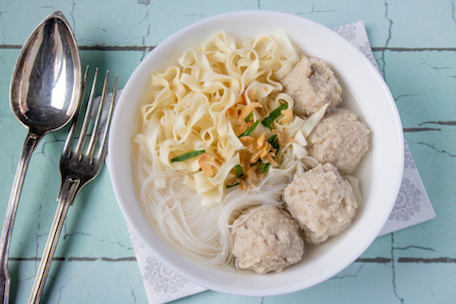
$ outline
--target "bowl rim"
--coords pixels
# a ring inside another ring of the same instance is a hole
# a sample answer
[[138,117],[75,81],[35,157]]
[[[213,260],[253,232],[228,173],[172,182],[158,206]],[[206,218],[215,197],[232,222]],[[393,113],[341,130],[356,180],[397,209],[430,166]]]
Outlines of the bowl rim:
[[[310,282],[293,284],[265,290],[254,290],[240,289],[235,285],[222,286],[209,280],[196,276],[192,272],[192,267],[187,267],[188,260],[183,261],[181,256],[166,249],[164,243],[154,247],[150,242],[150,235],[146,235],[151,229],[142,215],[137,213],[139,206],[131,208],[129,204],[129,198],[122,189],[124,182],[121,177],[125,172],[113,165],[125,150],[119,151],[118,147],[119,143],[115,133],[121,130],[117,122],[121,119],[121,111],[115,111],[109,141],[109,152],[107,158],[114,192],[120,208],[127,222],[138,239],[151,254],[173,271],[185,278],[197,284],[215,291],[242,296],[271,296],[285,294],[305,289],[320,283],[332,277],[347,267],[369,247],[383,227],[393,207],[401,185],[404,157],[404,143],[401,120],[393,97],[383,78],[369,60],[352,44],[330,29],[314,21],[298,16],[281,12],[260,10],[244,10],[215,15],[196,22],[174,33],[153,49],[139,65],[131,75],[120,95],[117,105],[121,107],[129,102],[130,94],[134,90],[137,79],[141,73],[140,70],[147,66],[155,54],[167,49],[175,40],[184,37],[187,33],[208,25],[232,18],[241,18],[246,17],[265,18],[269,17],[286,18],[290,20],[303,23],[325,33],[355,54],[370,71],[385,95],[391,114],[391,122],[399,132],[394,140],[394,144],[397,149],[395,162],[400,165],[395,176],[391,178],[390,190],[385,200],[389,204],[379,215],[380,219],[375,223],[371,231],[376,231],[377,235],[372,234],[365,241],[362,246],[354,246],[355,251],[348,257],[343,257],[336,267],[322,271],[320,275]],[[217,274],[213,270],[202,268],[210,273]],[[152,236],[153,240],[158,240],[157,236]]]

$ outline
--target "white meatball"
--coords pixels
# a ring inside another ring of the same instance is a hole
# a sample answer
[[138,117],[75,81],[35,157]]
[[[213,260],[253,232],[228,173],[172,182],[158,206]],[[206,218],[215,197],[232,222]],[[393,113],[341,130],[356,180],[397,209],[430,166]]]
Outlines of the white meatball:
[[281,271],[286,267],[300,261],[304,253],[304,243],[299,231],[299,227],[296,221],[292,218],[290,214],[283,210],[273,206],[255,207],[245,210],[234,223],[233,235],[234,239],[233,254],[236,258],[238,267],[242,269],[251,269],[261,274],[273,271]]
[[356,213],[357,203],[350,183],[342,178],[336,168],[331,164],[328,163],[324,165],[320,164],[310,170],[295,176],[292,182],[284,189],[284,197],[287,204],[292,213],[299,223],[301,228],[305,234],[305,241],[315,244],[323,242],[330,237],[338,234],[345,230],[351,223]]
[[353,112],[346,109],[337,108],[325,116],[308,137],[308,155],[314,158],[320,163],[331,163],[337,167],[342,174],[347,174],[352,172],[358,165],[362,157],[367,151],[369,147],[369,130],[366,125],[358,120],[358,116]]
[[301,116],[307,116],[315,113],[322,108],[325,104],[329,103],[327,110],[330,110],[341,102],[341,88],[337,79],[330,67],[322,60],[304,56],[295,66],[291,72],[281,80],[285,92],[293,98],[294,102],[294,114]]

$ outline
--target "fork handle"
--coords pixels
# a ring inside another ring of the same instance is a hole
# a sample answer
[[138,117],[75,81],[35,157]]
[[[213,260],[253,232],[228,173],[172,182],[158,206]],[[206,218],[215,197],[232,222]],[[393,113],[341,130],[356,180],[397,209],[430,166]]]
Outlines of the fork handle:
[[74,179],[70,177],[67,177],[62,184],[58,200],[58,204],[55,216],[52,224],[39,267],[28,303],[29,304],[35,304],[39,303],[42,295],[47,277],[60,235],[65,219],[69,206],[73,203],[78,191],[80,183],[79,179]]

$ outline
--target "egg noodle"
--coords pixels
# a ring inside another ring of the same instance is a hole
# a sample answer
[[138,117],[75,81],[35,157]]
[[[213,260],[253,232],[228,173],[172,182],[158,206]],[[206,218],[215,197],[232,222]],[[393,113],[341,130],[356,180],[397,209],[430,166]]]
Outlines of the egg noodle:
[[245,37],[236,41],[234,37],[224,32],[218,32],[198,49],[187,49],[178,60],[178,65],[169,67],[164,73],[154,73],[151,77],[152,91],[149,102],[140,108],[141,126],[133,141],[137,150],[137,174],[141,207],[153,229],[176,251],[193,260],[205,265],[234,265],[231,249],[230,225],[243,209],[258,204],[282,205],[282,190],[291,182],[293,175],[307,169],[301,160],[307,157],[306,138],[325,113],[326,107],[306,119],[293,115],[293,99],[282,91],[280,80],[288,74],[299,60],[298,54],[284,30],[252,40]]

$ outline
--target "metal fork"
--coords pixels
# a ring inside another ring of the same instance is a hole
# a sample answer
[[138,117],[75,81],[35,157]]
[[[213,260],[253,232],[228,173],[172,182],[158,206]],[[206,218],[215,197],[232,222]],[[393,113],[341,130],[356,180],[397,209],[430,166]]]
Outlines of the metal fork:
[[[101,98],[98,107],[96,118],[94,118],[93,127],[88,128],[95,109],[94,99],[96,82],[98,71],[97,67],[95,74],[84,120],[81,129],[78,142],[73,152],[73,141],[80,114],[81,113],[77,113],[73,121],[61,156],[60,167],[62,182],[57,201],[58,205],[54,219],[39,267],[28,303],[39,303],[54,254],[60,234],[69,206],[72,205],[78,193],[83,186],[95,178],[102,166],[107,152],[107,139],[116,96],[118,75],[116,75],[112,96],[107,114],[103,110],[106,99],[109,71],[106,72]],[[81,96],[81,99],[84,98],[84,91],[87,84],[87,77],[89,68],[87,67],[84,77]],[[89,129],[93,129],[92,130],[89,143],[85,146],[85,140]]]

